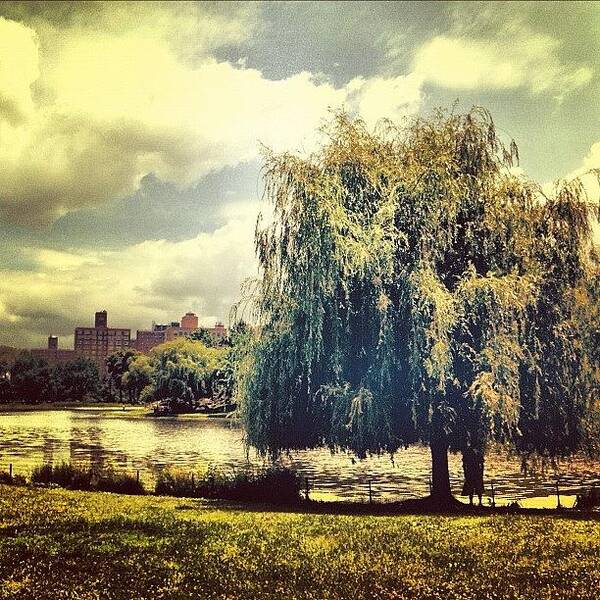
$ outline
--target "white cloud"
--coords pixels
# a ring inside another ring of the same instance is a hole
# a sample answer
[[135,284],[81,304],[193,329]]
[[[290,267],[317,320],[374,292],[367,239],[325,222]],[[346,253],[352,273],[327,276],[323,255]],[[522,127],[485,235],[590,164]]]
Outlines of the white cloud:
[[[547,196],[551,196],[556,190],[556,185],[565,182],[569,182],[577,178],[579,179],[583,187],[587,202],[594,204],[600,204],[600,184],[599,180],[600,172],[600,142],[596,142],[591,147],[588,153],[584,158],[580,167],[552,182],[547,182],[542,185],[542,190]],[[592,224],[593,237],[596,244],[600,245],[600,223],[595,220]],[[592,172],[596,169],[597,173]]]
[[347,87],[350,92],[349,101],[364,120],[369,127],[374,127],[378,120],[384,117],[399,121],[403,117],[415,114],[420,108],[423,98],[422,88],[423,78],[414,73],[406,75],[388,78],[377,77],[366,79],[361,77],[350,81]]
[[0,17],[0,120],[4,119],[13,125],[17,125],[27,118],[33,107],[30,90],[31,85],[39,76],[37,54],[38,49],[36,33],[29,28],[21,24]]
[[592,77],[593,71],[587,65],[576,66],[563,63],[559,56],[560,42],[550,36],[533,31],[522,22],[507,20],[494,36],[480,38],[463,35],[440,35],[429,40],[416,52],[413,63],[413,70],[432,83],[451,89],[502,89],[525,88],[534,94],[553,93],[557,99],[588,83]]
[[[600,185],[598,179],[599,175],[593,172],[595,171],[600,172],[600,142],[596,142],[590,148],[589,152],[584,158],[580,167],[562,177],[562,181],[570,181],[576,178],[579,178],[587,195],[588,201],[596,203],[600,203]],[[543,188],[549,189],[552,184],[546,184]]]
[[[74,36],[51,65],[47,66],[37,83],[52,100],[39,105],[23,120],[5,119],[1,124],[0,159],[3,165],[0,175],[1,202],[0,214],[5,220],[33,226],[50,222],[68,210],[102,203],[117,196],[131,193],[145,174],[153,170],[159,177],[186,185],[215,169],[256,158],[260,141],[276,149],[299,146],[305,133],[315,130],[329,107],[343,103],[345,93],[317,80],[306,72],[278,81],[266,80],[259,71],[239,68],[207,58],[196,67],[180,61],[169,46],[154,39],[132,35],[119,38],[106,34],[94,36]],[[32,94],[23,93],[37,67],[35,43],[30,45],[12,61],[11,70],[21,71],[22,63],[36,66],[28,68],[16,106],[23,115],[22,106],[33,106]],[[0,98],[16,86],[5,76],[0,82]],[[30,29],[19,25],[20,38],[35,37]],[[5,29],[12,30],[14,24],[4,20],[0,25],[0,40]],[[10,55],[10,48],[4,46],[4,54]]]
[[[154,5],[155,13],[143,5],[118,4],[114,10],[95,4],[89,7],[93,14],[73,13],[66,24],[57,24],[45,13],[27,21],[28,25],[0,18],[0,221],[34,228],[47,225],[65,213],[86,206],[97,206],[136,190],[142,177],[153,171],[159,178],[185,187],[212,171],[259,158],[260,142],[276,150],[312,151],[317,141],[317,130],[332,109],[343,108],[362,116],[371,127],[381,117],[397,118],[417,112],[422,102],[421,77],[414,75],[354,79],[338,87],[321,77],[305,71],[274,81],[241,62],[218,61],[211,55],[212,49],[243,40],[258,29],[253,9],[224,18],[225,7],[209,15],[197,13],[194,5]],[[152,320],[169,321],[192,308],[207,321],[227,318],[231,304],[237,299],[242,280],[256,272],[253,237],[257,209],[253,203],[228,205],[223,214],[226,226],[184,241],[148,241],[116,250],[62,250],[34,247],[14,249],[30,270],[0,269],[0,323],[5,341],[22,346],[40,345],[50,332],[69,337],[75,325],[90,323],[95,310],[106,308],[114,325],[147,328]]]
[[[185,186],[214,170],[258,158],[259,141],[277,151],[287,149],[314,149],[315,132],[331,108],[347,107],[361,111],[370,123],[381,117],[416,112],[420,102],[420,80],[413,76],[355,81],[339,89],[305,71],[280,80],[268,80],[260,71],[217,61],[207,55],[196,63],[185,60],[171,42],[148,26],[124,33],[74,27],[57,35],[58,42],[49,49],[43,42],[38,49],[35,30],[2,18],[0,28],[0,66],[10,56],[6,73],[0,70],[0,99],[12,94],[13,114],[1,121],[0,158],[0,219],[33,227],[49,223],[70,210],[96,205],[132,192],[146,173],[155,172],[159,177]],[[43,40],[48,38],[47,26],[40,26]]]
[[0,323],[5,338],[11,338],[11,343],[23,346],[42,345],[47,334],[58,333],[64,338],[61,347],[72,341],[73,326],[91,323],[95,310],[108,309],[111,324],[135,329],[148,328],[152,321],[170,321],[178,318],[190,308],[202,316],[205,323],[228,318],[231,305],[237,300],[242,280],[257,273],[253,245],[253,227],[256,217],[257,205],[250,209],[247,205],[239,210],[228,209],[230,217],[226,225],[209,234],[201,234],[194,238],[180,242],[148,241],[116,251],[81,251],[60,252],[44,248],[27,248],[21,253],[34,263],[31,271],[0,270]]
[[[577,170],[569,175],[568,179],[575,177],[579,177],[583,185],[588,197],[588,201],[596,204],[600,204],[600,142],[596,142],[591,147],[589,152],[584,159],[582,166]],[[600,246],[600,223],[596,220],[593,224],[594,242]],[[589,172],[595,169],[597,173]]]

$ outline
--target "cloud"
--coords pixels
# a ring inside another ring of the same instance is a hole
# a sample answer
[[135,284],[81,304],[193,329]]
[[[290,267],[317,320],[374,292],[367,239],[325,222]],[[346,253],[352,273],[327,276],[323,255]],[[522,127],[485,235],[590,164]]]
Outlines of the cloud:
[[266,79],[260,71],[237,63],[216,60],[210,53],[217,46],[236,43],[258,27],[252,9],[228,15],[226,8],[199,13],[194,5],[160,4],[153,5],[121,4],[107,11],[103,3],[86,11],[63,6],[66,25],[57,23],[46,10],[29,17],[27,24],[0,18],[0,106],[0,221],[32,228],[48,225],[67,213],[88,207],[95,207],[134,193],[143,177],[150,173],[185,189],[210,173],[258,159],[260,143],[278,150],[315,148],[315,133],[330,109],[344,106],[363,113],[370,123],[382,116],[395,116],[417,110],[420,102],[420,78],[411,76],[354,80],[338,88],[321,76],[304,71],[276,80]]
[[[552,196],[555,192],[557,186],[564,182],[570,182],[578,178],[582,185],[587,203],[600,205],[600,141],[593,144],[579,167],[565,175],[551,182],[549,181],[542,185],[543,192],[548,196]],[[594,219],[592,222],[592,233],[594,242],[600,246],[600,222]]]
[[94,208],[70,212],[56,221],[47,235],[56,243],[74,246],[114,247],[130,245],[146,240],[164,239],[178,241],[195,237],[200,231],[211,232],[225,223],[222,208],[230,203],[257,199],[260,192],[260,166],[255,162],[241,164],[234,168],[226,168],[202,178],[198,183],[188,187],[182,187],[172,183],[161,181],[153,173],[143,177],[137,191],[130,196],[118,199]]
[[[110,33],[115,36],[141,35],[145,38],[168,44],[171,49],[183,58],[191,60],[216,49],[244,42],[259,34],[262,26],[261,17],[262,7],[257,3],[225,3],[181,1],[176,3],[169,1],[154,1],[150,8],[146,2],[135,2],[120,0],[85,2],[62,1],[56,0],[51,3],[39,2],[3,2],[0,11],[9,19],[29,24],[37,30],[47,45],[58,50],[63,44],[70,45],[73,37],[105,34]],[[50,52],[51,56],[57,57],[57,53]],[[60,35],[66,31],[68,36]]]
[[[210,172],[256,158],[259,140],[277,149],[300,144],[304,132],[314,130],[329,106],[339,104],[344,96],[326,83],[317,83],[309,73],[301,73],[281,81],[268,81],[257,71],[209,60],[197,67],[191,68],[179,62],[166,46],[161,47],[142,39],[111,40],[81,38],[66,49],[55,66],[42,75],[44,86],[52,91],[51,104],[38,106],[25,122],[3,121],[0,156],[3,166],[0,176],[0,219],[33,227],[49,223],[68,211],[87,206],[94,206],[134,192],[143,176],[153,171],[161,179],[188,185]],[[18,107],[27,103],[20,97]]]
[[0,324],[5,339],[18,346],[41,346],[48,334],[54,333],[64,338],[60,345],[64,347],[72,340],[73,327],[90,323],[96,310],[107,308],[111,324],[136,329],[148,328],[153,320],[166,322],[177,319],[189,309],[195,310],[208,325],[218,319],[227,320],[232,303],[237,301],[242,280],[257,273],[253,245],[253,227],[258,209],[257,202],[229,206],[224,216],[226,224],[211,233],[202,233],[192,239],[176,242],[163,240],[147,241],[118,250],[83,250],[57,251],[52,249],[28,247],[22,250],[23,255],[34,264],[35,270],[25,271],[6,269],[0,271]]
[[[106,23],[106,11],[100,11],[94,27],[77,12],[68,29],[56,30],[52,24],[38,17],[32,21],[41,33],[32,27],[0,17],[0,162],[0,220],[32,227],[46,225],[71,210],[99,205],[117,197],[133,193],[144,176],[153,171],[159,178],[186,186],[213,171],[257,157],[259,140],[276,148],[301,142],[302,132],[314,129],[328,106],[344,98],[327,83],[319,83],[309,73],[301,73],[277,82],[262,78],[261,72],[215,61],[205,50],[228,40],[231,44],[241,39],[243,20],[227,28],[222,14],[198,15],[186,5],[160,5],[150,11],[139,5],[131,5],[134,13],[143,12],[147,17],[133,30],[131,14],[122,24],[111,12],[111,20]],[[127,13],[127,5],[117,5],[116,14]],[[182,45],[194,39],[185,52]],[[190,58],[191,49],[201,57]]]
[[241,61],[216,60],[214,51],[255,35],[261,28],[254,4],[236,8],[182,3],[62,5],[2,5],[13,19],[0,18],[0,220],[7,231],[38,232],[5,239],[4,255],[9,259],[0,271],[0,326],[7,342],[21,346],[41,345],[50,332],[70,339],[74,325],[89,323],[95,310],[106,307],[114,324],[139,328],[148,327],[152,320],[169,321],[191,308],[208,320],[226,318],[244,279],[256,271],[253,242],[257,205],[255,200],[260,143],[277,150],[313,151],[319,141],[317,131],[332,109],[343,107],[373,125],[381,117],[397,118],[418,111],[422,100],[421,79],[414,76],[360,77],[335,85],[323,75],[301,70],[273,80]]
[[384,117],[397,121],[406,116],[415,114],[420,109],[423,99],[422,87],[423,83],[423,78],[414,73],[407,75],[387,78],[377,77],[366,79],[362,77],[356,78],[350,81],[347,86],[350,93],[347,101],[365,121],[369,127],[374,127],[378,120]]
[[[589,152],[584,159],[582,166],[567,177],[567,180],[575,177],[579,177],[585,190],[589,202],[597,204],[600,204],[600,141],[592,145]],[[595,243],[600,247],[600,222],[596,220],[593,224],[593,233]],[[597,172],[590,172],[593,170]]]
[[432,83],[453,90],[526,88],[531,94],[552,93],[558,99],[589,83],[593,74],[592,68],[584,64],[578,65],[563,61],[560,56],[561,42],[548,34],[535,31],[517,17],[509,18],[502,13],[502,20],[492,19],[495,25],[494,30],[485,36],[477,35],[471,30],[435,36],[426,42],[416,51],[412,66],[414,71]]
[[[568,182],[578,178],[583,186],[588,201],[594,203],[600,203],[600,186],[599,182],[600,170],[600,141],[593,144],[579,167],[562,177],[562,181]],[[554,184],[548,182],[543,186],[546,191],[550,191],[554,188]]]
[[34,31],[23,25],[0,17],[0,72],[0,120],[4,120],[13,126],[17,126],[27,119],[33,108],[33,104],[30,92],[30,86],[37,78],[39,74],[37,56],[38,48],[37,37]]

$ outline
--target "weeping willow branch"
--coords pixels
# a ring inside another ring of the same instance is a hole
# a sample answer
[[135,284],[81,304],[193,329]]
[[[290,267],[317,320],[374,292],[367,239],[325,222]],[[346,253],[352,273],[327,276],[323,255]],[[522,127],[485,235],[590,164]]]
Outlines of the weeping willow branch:
[[589,373],[597,366],[591,348],[574,342],[588,321],[574,318],[573,289],[588,282],[598,261],[591,244],[591,221],[598,215],[577,181],[559,185],[552,196],[543,197],[537,185],[511,173],[519,158],[516,144],[502,145],[489,112],[478,108],[464,115],[438,111],[428,118],[416,118],[400,126],[387,121],[371,132],[364,123],[339,112],[323,130],[324,144],[313,156],[264,152],[265,197],[272,217],[257,224],[256,246],[261,278],[252,284],[252,310],[261,328],[252,363],[240,388],[249,442],[265,452],[325,445],[358,453],[392,451],[418,440],[431,440],[433,423],[440,424],[450,448],[481,447],[492,437],[523,449],[558,453],[578,447],[591,387]]

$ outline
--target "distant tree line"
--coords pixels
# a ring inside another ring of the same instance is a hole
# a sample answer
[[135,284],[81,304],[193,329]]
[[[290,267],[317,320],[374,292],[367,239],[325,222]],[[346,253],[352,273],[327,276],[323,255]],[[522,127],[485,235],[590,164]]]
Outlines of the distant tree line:
[[231,406],[236,371],[251,331],[245,324],[241,323],[233,327],[229,337],[219,341],[210,336],[204,336],[201,341],[193,337],[176,339],[157,346],[147,355],[132,349],[123,349],[106,358],[106,374],[102,374],[94,362],[82,357],[69,362],[51,365],[44,359],[23,351],[13,362],[3,361],[0,365],[0,403],[21,402],[25,403],[103,401],[136,404],[156,402],[162,411],[169,413],[188,412],[202,408],[215,410]]
[[20,402],[28,404],[39,404],[45,402],[78,402],[101,399],[103,390],[103,382],[96,364],[88,359],[81,357],[68,362],[51,365],[43,358],[24,352],[18,356],[12,364],[6,363],[0,364],[0,403]]

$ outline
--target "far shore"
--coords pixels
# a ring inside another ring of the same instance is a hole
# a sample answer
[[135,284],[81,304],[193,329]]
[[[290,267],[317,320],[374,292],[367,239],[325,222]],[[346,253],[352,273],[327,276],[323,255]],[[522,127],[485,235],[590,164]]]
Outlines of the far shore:
[[151,406],[147,405],[133,405],[125,403],[113,402],[111,403],[90,401],[88,402],[62,402],[30,404],[24,403],[14,403],[0,404],[0,415],[12,413],[44,411],[79,410],[87,410],[102,411],[105,416],[121,416],[125,415],[129,418],[154,418],[165,419],[181,417],[186,419],[190,418],[199,419],[215,418],[224,419],[230,419],[233,418],[223,413],[207,413],[193,412],[159,416],[154,414]]

